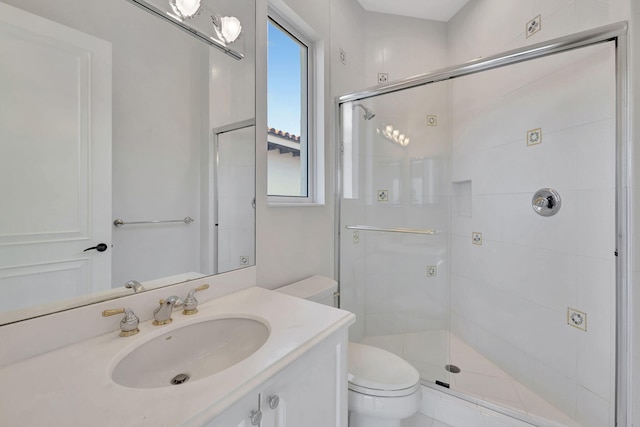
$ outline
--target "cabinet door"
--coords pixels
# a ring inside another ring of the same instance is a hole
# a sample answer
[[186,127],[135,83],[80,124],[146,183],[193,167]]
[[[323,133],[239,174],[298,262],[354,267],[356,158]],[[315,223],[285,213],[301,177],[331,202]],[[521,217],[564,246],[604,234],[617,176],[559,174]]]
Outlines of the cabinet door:
[[259,395],[256,393],[251,393],[235,403],[232,407],[226,410],[219,416],[205,424],[203,427],[253,427],[249,415],[252,410],[257,410],[259,403]]
[[275,378],[264,388],[260,396],[263,419],[261,427],[308,427],[347,426],[341,411],[343,406],[342,397],[346,391],[341,389],[347,385],[339,376],[344,374],[341,368],[342,356],[339,350],[342,345],[333,343],[330,347],[314,351],[302,357],[291,366]]

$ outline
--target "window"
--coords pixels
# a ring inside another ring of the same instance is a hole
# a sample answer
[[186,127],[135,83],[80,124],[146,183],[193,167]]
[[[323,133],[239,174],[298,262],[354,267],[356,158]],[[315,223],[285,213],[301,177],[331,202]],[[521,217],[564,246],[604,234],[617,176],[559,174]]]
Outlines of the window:
[[310,135],[312,135],[312,78],[313,46],[311,42],[286,21],[275,13],[270,13],[268,24],[267,83],[267,106],[268,110],[267,121],[268,127],[267,142],[268,146],[267,165],[268,170],[267,185],[268,194],[270,202],[312,202],[314,190],[314,158]]

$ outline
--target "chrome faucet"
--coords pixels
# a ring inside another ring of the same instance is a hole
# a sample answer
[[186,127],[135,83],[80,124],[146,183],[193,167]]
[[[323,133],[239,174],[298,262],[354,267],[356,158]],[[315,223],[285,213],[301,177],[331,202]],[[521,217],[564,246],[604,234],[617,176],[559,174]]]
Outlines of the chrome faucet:
[[179,297],[175,296],[171,296],[166,299],[160,300],[159,305],[153,312],[154,318],[153,325],[163,325],[172,322],[171,316],[173,311],[175,307],[181,307],[184,303]]
[[145,290],[144,286],[139,282],[135,280],[130,280],[132,281],[129,281],[124,285],[126,288],[133,289],[134,293],[137,293]]

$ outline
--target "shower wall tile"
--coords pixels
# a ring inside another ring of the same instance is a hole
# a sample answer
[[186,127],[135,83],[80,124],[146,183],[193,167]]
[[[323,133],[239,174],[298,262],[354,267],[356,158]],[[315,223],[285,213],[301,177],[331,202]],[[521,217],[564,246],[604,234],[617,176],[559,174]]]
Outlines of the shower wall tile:
[[[415,75],[446,66],[447,56],[446,44],[447,30],[446,23],[377,13],[365,13],[365,32],[366,46],[365,56],[366,82],[362,87],[377,85],[377,73],[383,72],[388,73],[391,81],[397,80]],[[420,51],[420,55],[415,54]]]
[[467,344],[477,349],[476,345],[478,332],[478,327],[475,322],[467,320],[463,315],[452,309],[450,317],[450,332]]
[[602,25],[603,20],[611,20],[610,6],[608,0],[603,1],[601,0],[582,0],[575,2],[575,8],[577,27],[577,31],[582,31]]
[[475,231],[482,232],[483,241],[490,240],[502,240],[503,214],[503,207],[500,195],[474,195],[471,200],[473,215],[466,217],[454,217],[452,221],[452,231],[455,235],[468,237]]
[[398,334],[390,335],[372,335],[368,334],[361,340],[362,344],[375,346],[384,349],[401,357],[403,356],[404,348],[404,339],[402,335],[396,335]]
[[596,394],[600,397],[608,401],[613,401],[612,387],[614,383],[611,374],[614,363],[613,356],[610,348],[615,348],[615,342],[612,341],[611,326],[607,319],[598,318],[593,320],[590,312],[587,333],[576,329],[577,334],[577,380],[578,384]]
[[496,287],[506,292],[510,292],[519,297],[555,311],[561,314],[566,314],[566,306],[575,301],[577,277],[576,255],[515,244],[503,244],[499,256],[503,274],[500,280],[495,282]]
[[577,420],[583,427],[595,427],[610,426],[615,424],[611,415],[612,412],[610,407],[609,402],[597,396],[588,390],[582,387],[578,387],[577,392]]
[[534,368],[534,389],[543,395],[543,397],[567,415],[574,419],[576,418],[577,398],[577,387],[574,379],[566,377],[561,370],[551,367],[540,362],[536,361]]
[[[574,0],[544,0],[530,1],[523,3],[506,4],[499,0],[471,2],[449,22],[449,30],[450,62],[455,63],[461,63],[482,56],[486,56],[518,46],[539,42],[549,38],[557,36],[557,33],[568,34],[575,32],[575,13]],[[542,30],[534,36],[527,39],[525,35],[525,23],[538,14],[542,15]],[[486,31],[486,22],[493,22],[492,31]]]
[[[575,250],[575,242],[578,232],[576,223],[575,200],[575,195],[567,191],[561,192],[562,206],[560,210],[556,215],[549,217],[540,216],[532,208],[532,192],[503,195],[501,205],[503,211],[503,241],[508,244],[570,254]],[[546,187],[541,183],[540,188]]]
[[407,328],[407,315],[402,312],[372,313],[368,311],[365,316],[365,336],[372,336],[395,335],[406,333]]
[[[582,133],[573,135],[577,144],[575,157],[577,165],[576,185],[573,189],[580,190],[603,189],[613,189],[616,187],[611,185],[613,177],[615,177],[615,150],[611,145],[616,143],[611,136],[615,134],[615,119],[611,118],[593,122],[581,127]],[[604,143],[608,147],[605,150],[601,149]]]
[[577,217],[577,221],[578,229],[582,231],[578,235],[576,243],[578,255],[588,256],[613,260],[616,247],[615,238],[615,219],[613,206],[615,206],[615,190],[600,190],[582,191],[577,194],[576,201],[577,210],[581,213]]
[[528,387],[532,387],[534,380],[534,371],[535,359],[532,354],[524,351],[512,345],[505,341],[502,341],[500,347],[501,361],[500,366],[508,373],[515,378],[518,378],[519,382]]
[[598,395],[608,401],[613,401],[612,393],[614,380],[610,373],[615,362],[611,349],[615,347],[615,302],[614,298],[615,280],[615,261],[583,257],[578,257],[579,272],[576,307],[588,313],[589,319],[586,332],[578,335],[577,379],[579,385]]
[[536,315],[537,324],[527,332],[532,341],[537,345],[533,353],[536,360],[561,372],[563,376],[572,380],[575,382],[577,375],[576,361],[577,359],[577,343],[578,339],[583,332],[575,328],[568,327],[566,324],[566,313],[559,313],[540,306]]

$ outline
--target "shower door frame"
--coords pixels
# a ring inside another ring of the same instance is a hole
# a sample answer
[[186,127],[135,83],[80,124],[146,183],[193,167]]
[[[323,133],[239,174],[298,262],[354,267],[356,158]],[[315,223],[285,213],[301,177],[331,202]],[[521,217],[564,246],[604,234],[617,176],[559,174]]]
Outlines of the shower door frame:
[[[630,151],[628,75],[628,23],[623,21],[513,50],[391,83],[346,94],[335,98],[335,140],[339,143],[335,158],[338,164],[336,168],[335,239],[335,269],[340,287],[340,236],[341,230],[340,211],[343,192],[342,180],[343,174],[342,154],[343,150],[341,105],[347,103],[473,74],[602,43],[615,42],[616,85],[616,192],[615,214],[616,220],[616,304],[615,407],[615,426],[626,426],[631,417],[629,400],[631,395],[630,319],[631,303],[629,281],[631,274],[630,245],[628,235],[630,229],[631,207],[630,201],[632,169]],[[438,388],[443,391],[511,416],[518,416],[515,412],[476,398]]]

